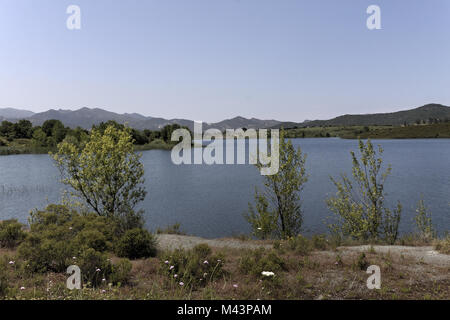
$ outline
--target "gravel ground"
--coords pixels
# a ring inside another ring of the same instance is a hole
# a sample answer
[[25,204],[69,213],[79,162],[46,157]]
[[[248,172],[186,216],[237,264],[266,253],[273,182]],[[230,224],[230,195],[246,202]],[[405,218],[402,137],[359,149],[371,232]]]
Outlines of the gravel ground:
[[241,241],[237,239],[208,239],[192,236],[179,235],[167,234],[157,234],[158,244],[161,249],[176,249],[180,248],[185,249],[191,249],[197,245],[205,243],[212,247],[219,248],[240,248],[253,249],[261,247],[270,248],[273,246],[271,245],[259,243],[256,241]]
[[[378,253],[388,253],[400,256],[401,254],[405,257],[411,257],[419,261],[429,264],[446,267],[450,267],[450,255],[442,254],[434,250],[434,248],[430,246],[421,247],[401,246],[378,246],[376,245],[372,248]],[[338,249],[348,251],[367,252],[371,249],[369,245],[363,245],[365,246],[345,247],[341,247]]]
[[[262,247],[271,249],[272,245],[256,241],[241,241],[237,239],[208,239],[192,236],[165,234],[161,234],[157,236],[158,244],[161,249],[176,249],[180,248],[185,249],[190,249],[199,244],[205,243],[212,247],[218,248],[253,249]],[[441,254],[434,250],[434,248],[430,246],[422,247],[398,246],[380,246],[376,245],[372,248],[378,253],[388,253],[399,256],[409,257],[413,258],[419,262],[430,264],[443,267],[450,267],[450,255]],[[369,245],[362,245],[364,246],[341,247],[337,248],[341,251],[350,252],[354,251],[359,252],[367,252],[371,249]]]

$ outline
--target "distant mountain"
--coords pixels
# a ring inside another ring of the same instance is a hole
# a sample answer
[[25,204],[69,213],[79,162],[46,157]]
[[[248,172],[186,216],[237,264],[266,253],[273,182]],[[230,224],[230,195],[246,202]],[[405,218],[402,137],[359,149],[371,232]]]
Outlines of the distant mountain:
[[34,113],[30,111],[25,110],[21,110],[12,108],[0,108],[0,119],[19,119],[31,117]]
[[209,128],[216,128],[222,130],[228,129],[247,128],[247,129],[254,128],[254,129],[259,128],[269,128],[278,125],[281,121],[271,120],[261,120],[254,118],[249,119],[242,117],[236,117],[234,118],[215,123],[206,125]]
[[[441,120],[450,119],[450,107],[445,106],[438,104],[430,104],[414,109],[390,113],[385,113],[358,115],[344,115],[328,120],[308,120],[302,123],[290,122],[282,122],[275,120],[263,120],[252,118],[237,117],[225,120],[215,123],[204,123],[203,129],[215,128],[224,131],[225,129],[250,128],[277,128],[282,127],[287,128],[313,126],[341,126],[364,125],[403,125],[404,123],[411,124],[417,121],[427,121],[430,119],[439,119]],[[0,109],[0,121],[6,120],[13,121],[20,119],[28,119],[35,125],[42,125],[46,120],[55,119],[59,120],[67,126],[74,128],[78,126],[89,130],[93,125],[112,120],[122,124],[128,123],[129,126],[138,129],[158,130],[169,124],[178,124],[193,129],[193,121],[186,119],[168,119],[152,117],[148,117],[137,113],[130,113],[120,114],[97,108],[92,109],[88,108],[83,108],[75,111],[69,110],[56,110],[52,109],[41,113],[34,113],[30,111],[7,108],[5,109]]]
[[[169,124],[177,124],[188,127],[193,131],[194,121],[185,119],[169,119],[151,117],[147,117],[137,113],[130,113],[120,114],[97,108],[91,109],[87,108],[83,108],[75,111],[61,109],[57,110],[51,109],[47,111],[39,113],[28,113],[24,110],[24,117],[11,117],[10,115],[19,115],[21,110],[16,110],[16,113],[9,113],[4,116],[0,113],[0,121],[5,120],[16,121],[20,118],[28,119],[35,125],[41,125],[47,120],[54,119],[59,120],[67,126],[74,128],[79,126],[86,129],[90,129],[94,125],[111,120],[115,121],[122,124],[128,123],[131,127],[142,130],[145,129],[158,130]],[[229,128],[268,128],[277,125],[280,121],[270,120],[248,119],[241,117],[234,117],[236,118],[226,120],[216,123],[203,124],[203,129],[214,128],[224,131]]]
[[306,121],[302,123],[284,122],[276,126],[278,127],[282,126],[285,128],[300,127],[329,126],[345,126],[362,125],[366,126],[371,125],[394,125],[413,124],[417,121],[427,121],[430,119],[438,119],[443,120],[450,119],[450,107],[438,104],[429,104],[424,106],[414,109],[390,113],[365,114],[361,115],[344,115],[328,120],[322,120]]
[[136,116],[130,115],[122,115],[97,108],[92,109],[84,108],[73,111],[69,110],[56,110],[52,109],[45,112],[35,114],[27,119],[35,125],[42,125],[46,120],[53,119],[59,120],[67,126],[74,128],[78,126],[89,130],[94,124],[98,124],[105,121],[112,120],[122,123],[137,121]]

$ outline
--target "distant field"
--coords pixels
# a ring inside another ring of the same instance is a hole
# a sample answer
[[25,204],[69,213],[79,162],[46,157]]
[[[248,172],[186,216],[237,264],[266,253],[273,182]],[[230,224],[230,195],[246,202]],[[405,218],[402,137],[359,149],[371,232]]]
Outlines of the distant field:
[[[31,139],[15,139],[6,146],[0,146],[0,155],[27,154],[46,154],[51,151],[56,151],[56,148],[42,147],[38,147],[34,146]],[[140,151],[158,149],[167,150],[172,149],[173,145],[167,143],[160,139],[156,139],[149,143],[142,145],[135,145],[135,150]]]
[[[364,132],[358,135],[361,138],[386,139],[396,139],[419,138],[450,138],[450,123],[444,123],[440,124],[424,125],[419,125],[400,127],[381,128],[376,130],[371,130],[368,132]],[[350,137],[343,136],[343,138],[354,138],[354,136],[348,136]]]
[[31,139],[16,139],[8,143],[8,145],[4,146],[0,146],[0,155],[25,154],[43,154],[47,153],[52,149],[45,147],[40,147],[34,146]]
[[348,139],[353,139],[360,138],[364,139],[368,138],[377,139],[402,139],[425,138],[450,138],[450,122],[445,123],[417,125],[401,126],[340,126],[318,127],[298,128],[286,129],[286,137],[293,138],[338,137]]

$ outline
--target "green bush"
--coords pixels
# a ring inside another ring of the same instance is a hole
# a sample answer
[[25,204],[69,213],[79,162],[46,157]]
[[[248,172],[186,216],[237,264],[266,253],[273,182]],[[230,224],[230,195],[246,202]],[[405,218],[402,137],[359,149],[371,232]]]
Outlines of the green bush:
[[435,241],[435,249],[440,252],[444,254],[450,254],[450,234],[447,234],[447,235],[445,238],[441,239]]
[[369,266],[369,262],[367,261],[365,253],[360,253],[358,257],[355,262],[354,262],[352,267],[353,267],[354,270],[364,270]]
[[133,229],[125,232],[125,234],[119,239],[115,245],[115,250],[116,254],[120,257],[125,257],[131,259],[144,258],[151,257],[156,255],[156,241],[152,234],[146,230],[142,229]]
[[2,137],[0,137],[0,147],[4,146],[8,146],[8,141]]
[[168,276],[171,281],[175,282],[180,285],[191,287],[205,286],[208,282],[213,282],[214,280],[223,276],[225,272],[223,268],[224,262],[224,257],[221,255],[213,255],[211,249],[205,244],[201,244],[190,250],[186,250],[178,249],[172,252],[165,253],[162,257],[161,271]]
[[436,232],[433,225],[431,212],[426,207],[423,199],[421,199],[418,204],[418,206],[416,210],[417,214],[414,218],[417,229],[418,229],[419,235],[424,241],[429,241],[436,237]]
[[285,262],[276,252],[272,250],[268,252],[265,249],[261,248],[260,249],[252,250],[243,255],[240,261],[239,266],[240,271],[245,274],[249,274],[260,277],[263,271],[272,272],[276,273],[287,270],[287,266]]
[[109,281],[114,284],[121,285],[126,284],[129,280],[132,267],[131,263],[128,259],[124,258],[126,259],[121,259],[116,263],[112,265],[112,270],[111,274],[109,278]]
[[0,222],[0,247],[13,248],[20,244],[22,242],[26,235],[25,231],[23,229],[23,225],[19,223],[16,219],[11,220],[7,220]]
[[197,244],[193,249],[194,254],[201,258],[206,258],[211,255],[212,251],[212,249],[206,244]]
[[314,235],[311,239],[312,244],[313,248],[320,250],[326,250],[328,246],[328,242],[324,235]]
[[68,266],[78,261],[74,261],[73,257],[79,257],[79,254],[90,248],[95,251],[102,252],[107,251],[111,246],[113,236],[112,231],[114,227],[108,219],[94,214],[82,215],[64,205],[49,205],[45,210],[32,212],[30,219],[30,231],[25,239],[18,249],[19,257],[27,261],[28,271],[35,272],[45,272],[49,271],[60,272],[64,272]]
[[80,252],[79,256],[76,260],[76,265],[80,267],[83,283],[89,286],[97,286],[101,284],[103,279],[109,278],[112,273],[112,266],[110,261],[105,253],[98,252],[92,248],[88,248]]
[[288,248],[301,255],[305,255],[309,254],[312,250],[312,244],[306,237],[299,235],[298,236],[289,238],[287,241]]
[[110,244],[104,234],[97,230],[92,230],[83,230],[76,235],[73,240],[75,246],[80,248],[83,247],[87,247],[95,249],[96,251],[103,252],[107,251],[110,247]]
[[5,266],[1,265],[0,266],[0,297],[2,297],[6,296],[8,289],[9,284],[8,282],[8,278],[6,273]]
[[67,267],[71,264],[70,261],[75,252],[73,247],[62,239],[59,240],[50,238],[52,235],[59,236],[56,232],[49,231],[42,235],[34,234],[30,234],[23,243],[19,246],[18,251],[19,257],[28,262],[27,265],[26,271],[44,273],[48,271],[60,272],[64,272]]
[[181,230],[181,224],[179,223],[175,223],[175,224],[167,226],[165,229],[158,228],[156,232],[158,234],[170,234],[183,235],[187,234]]

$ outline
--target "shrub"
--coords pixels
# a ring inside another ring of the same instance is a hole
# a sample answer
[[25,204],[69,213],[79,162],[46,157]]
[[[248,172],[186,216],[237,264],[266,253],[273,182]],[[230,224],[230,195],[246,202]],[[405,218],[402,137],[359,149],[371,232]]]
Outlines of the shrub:
[[212,253],[212,249],[206,244],[197,244],[193,249],[194,254],[201,258],[206,258]]
[[144,185],[144,166],[139,160],[141,155],[134,152],[133,139],[131,129],[122,127],[116,123],[107,123],[93,128],[85,143],[80,145],[74,141],[66,140],[58,144],[58,152],[52,156],[61,172],[61,182],[71,187],[73,196],[77,197],[99,215],[118,220],[123,231],[133,228],[141,221],[141,213],[133,211],[137,204],[145,198],[146,193]]
[[324,235],[314,235],[311,239],[312,244],[313,248],[321,250],[326,250],[328,246],[328,244],[327,240]]
[[111,283],[119,285],[119,286],[125,284],[129,281],[132,266],[131,262],[128,259],[124,258],[126,259],[121,259],[116,263],[112,265],[112,271],[109,280]]
[[156,232],[158,234],[172,234],[181,235],[185,235],[186,233],[181,230],[181,224],[179,223],[175,223],[175,224],[167,226],[165,229],[158,228]]
[[8,141],[5,139],[1,137],[0,138],[0,147],[3,146],[8,146]]
[[42,235],[34,234],[30,234],[22,244],[18,248],[19,257],[27,261],[27,266],[26,270],[32,272],[41,272],[43,273],[49,271],[60,272],[64,272],[67,267],[71,264],[70,260],[75,253],[72,247],[62,239],[60,240],[50,238],[51,236],[57,234],[50,231]]
[[19,223],[16,219],[12,220],[7,220],[0,222],[0,247],[12,248],[17,246],[22,242],[26,235],[25,231],[23,229],[23,225]]
[[307,238],[300,235],[297,235],[299,236],[289,238],[287,241],[288,247],[290,249],[301,255],[305,255],[309,254],[312,250],[312,246],[310,242]]
[[178,249],[172,252],[166,253],[162,258],[161,271],[168,276],[170,280],[178,283],[182,282],[184,286],[193,287],[203,286],[224,275],[224,271],[223,267],[224,263],[224,257],[221,255],[213,255],[211,249],[205,244],[201,244],[190,250],[186,250]]
[[360,156],[358,157],[352,150],[351,154],[353,166],[352,169],[352,180],[345,174],[341,174],[341,181],[331,178],[332,182],[336,186],[337,190],[336,196],[327,199],[327,204],[331,211],[336,215],[337,221],[329,226],[332,233],[360,240],[378,240],[382,239],[393,245],[398,237],[398,230],[401,217],[402,207],[400,201],[395,209],[388,209],[385,204],[385,182],[391,171],[390,165],[383,173],[382,168],[383,161],[381,157],[383,150],[380,145],[377,151],[369,139],[366,144],[360,140],[359,145]]
[[[279,170],[264,176],[264,189],[259,191],[257,187],[254,194],[255,204],[249,203],[249,211],[243,215],[251,225],[253,235],[259,238],[266,239],[274,236],[281,239],[285,239],[297,235],[301,230],[303,222],[302,199],[301,195],[305,184],[308,180],[305,167],[306,155],[302,152],[300,148],[295,149],[291,140],[285,140],[285,131],[281,129],[279,140]],[[266,171],[272,171],[260,163],[255,165],[261,172]]]
[[364,270],[367,268],[369,264],[367,260],[366,261],[366,257],[365,253],[360,253],[358,257],[354,263],[353,265],[353,269],[356,270]]
[[440,252],[444,254],[450,254],[450,235],[447,235],[444,239],[436,240],[435,243],[435,249]]
[[97,230],[83,230],[74,237],[73,242],[76,247],[81,247],[85,246],[86,247],[95,249],[96,251],[103,252],[107,250],[110,246],[105,235]]
[[416,224],[416,226],[419,232],[419,235],[423,240],[428,241],[434,238],[436,235],[432,222],[432,218],[431,214],[426,207],[424,203],[423,199],[421,199],[418,204],[418,206],[416,210],[417,214],[414,219]]
[[274,251],[272,250],[268,252],[265,249],[261,248],[259,249],[253,250],[243,255],[241,259],[239,264],[239,268],[242,273],[257,276],[259,277],[263,271],[273,272],[275,273],[287,270],[286,264],[282,258]]
[[93,214],[82,215],[64,205],[49,205],[45,210],[32,212],[30,219],[30,231],[26,238],[18,249],[19,257],[27,261],[28,271],[35,272],[45,272],[49,271],[60,272],[64,272],[69,265],[74,264],[73,257],[78,257],[80,253],[90,248],[101,253],[107,250],[111,247],[113,225],[106,218]]
[[6,296],[9,284],[8,283],[8,278],[6,272],[5,267],[2,263],[0,266],[0,297],[2,297]]
[[111,275],[112,271],[112,267],[111,263],[106,254],[97,251],[92,248],[88,248],[81,251],[79,256],[76,260],[76,265],[80,267],[81,271],[82,278],[84,283],[95,287],[101,284],[103,278],[107,278]]
[[125,257],[131,259],[144,258],[151,257],[156,255],[156,241],[152,234],[146,230],[142,229],[133,229],[125,232],[125,233],[117,242],[115,246],[115,250],[116,254],[120,257]]

